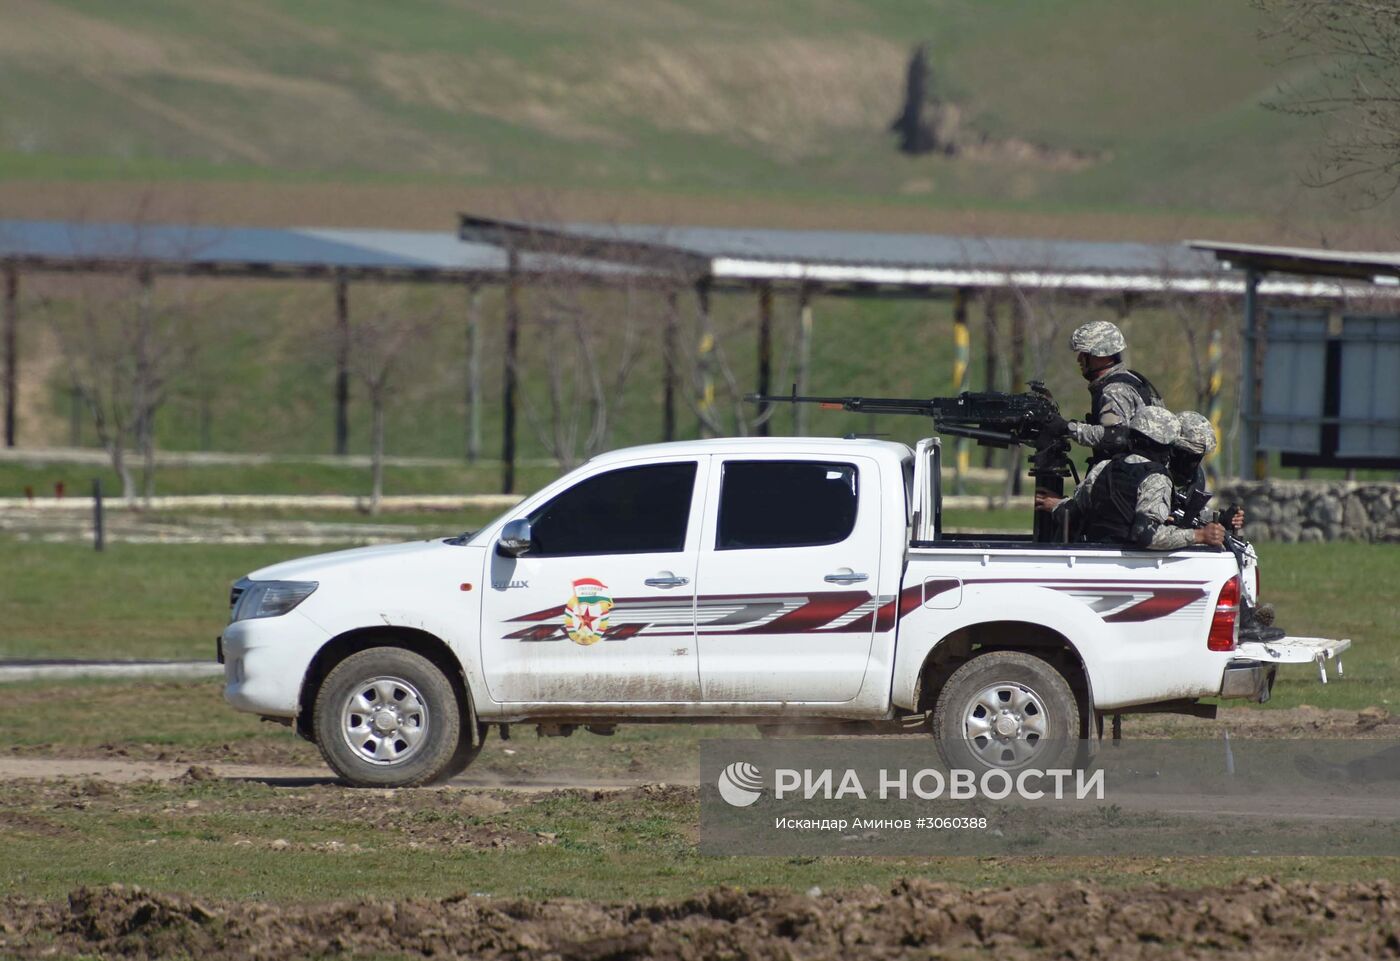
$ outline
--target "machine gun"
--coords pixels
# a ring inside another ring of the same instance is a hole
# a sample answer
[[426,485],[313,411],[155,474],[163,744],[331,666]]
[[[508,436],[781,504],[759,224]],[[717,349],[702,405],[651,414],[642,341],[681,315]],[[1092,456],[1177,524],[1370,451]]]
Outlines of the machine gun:
[[[777,403],[810,403],[829,409],[871,414],[899,414],[931,417],[935,433],[974,439],[979,445],[1004,448],[1019,444],[1034,447],[1028,474],[1036,480],[1036,488],[1063,497],[1065,477],[1080,479],[1069,456],[1069,441],[1062,431],[1051,429],[1051,423],[1059,419],[1059,408],[1042,381],[1033,381],[1027,393],[965,392],[953,397],[936,397],[931,399],[799,396],[794,388],[791,396],[749,394],[744,400],[762,405]],[[1049,514],[1034,514],[1035,540],[1050,542],[1064,539],[1064,532],[1056,529]]]

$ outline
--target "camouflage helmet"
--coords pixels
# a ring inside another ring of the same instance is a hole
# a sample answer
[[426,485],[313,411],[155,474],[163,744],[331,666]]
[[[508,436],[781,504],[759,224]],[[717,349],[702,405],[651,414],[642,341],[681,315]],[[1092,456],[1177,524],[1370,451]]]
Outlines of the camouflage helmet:
[[1070,349],[1076,353],[1086,353],[1095,357],[1106,357],[1121,353],[1126,349],[1126,342],[1119,328],[1113,323],[1106,321],[1093,321],[1082,325],[1073,332],[1070,339]]
[[1202,456],[1211,454],[1217,448],[1217,440],[1214,429],[1206,417],[1196,411],[1188,411],[1180,414],[1178,419],[1179,433],[1175,446]]
[[1178,437],[1178,418],[1165,408],[1154,406],[1144,406],[1134,413],[1129,425],[1131,430],[1141,434],[1150,440],[1160,445],[1172,445]]

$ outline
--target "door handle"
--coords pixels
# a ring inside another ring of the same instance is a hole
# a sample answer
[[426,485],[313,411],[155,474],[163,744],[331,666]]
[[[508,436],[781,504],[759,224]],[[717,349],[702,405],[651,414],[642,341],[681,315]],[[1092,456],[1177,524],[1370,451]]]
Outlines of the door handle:
[[644,580],[644,584],[651,587],[666,588],[671,588],[685,585],[689,583],[689,578],[670,574],[670,572],[662,572],[662,574]]
[[870,578],[867,574],[854,572],[848,568],[835,573],[825,575],[824,580],[829,583],[841,584],[845,585],[863,582]]

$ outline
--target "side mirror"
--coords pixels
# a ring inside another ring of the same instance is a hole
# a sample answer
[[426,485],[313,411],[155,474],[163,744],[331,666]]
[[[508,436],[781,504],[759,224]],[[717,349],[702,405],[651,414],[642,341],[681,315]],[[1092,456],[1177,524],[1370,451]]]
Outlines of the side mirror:
[[502,530],[497,545],[498,552],[506,556],[519,557],[528,551],[532,542],[532,534],[530,520],[523,518],[508,521]]

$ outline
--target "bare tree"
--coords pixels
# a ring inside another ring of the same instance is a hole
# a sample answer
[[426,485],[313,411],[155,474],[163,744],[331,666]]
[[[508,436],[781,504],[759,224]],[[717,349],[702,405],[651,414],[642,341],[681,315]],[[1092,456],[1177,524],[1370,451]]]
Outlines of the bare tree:
[[[751,301],[735,315],[720,314],[717,309],[721,305],[696,297],[691,301],[694,306],[692,336],[679,338],[677,365],[686,388],[685,396],[703,431],[712,436],[748,436],[776,415],[778,407],[761,408],[743,399],[753,391],[741,382],[732,354],[748,349],[760,322],[747,306]],[[788,383],[796,363],[800,339],[801,303],[792,310],[774,309],[775,331],[780,341],[775,352],[779,364],[771,382],[780,393]],[[699,403],[702,397],[710,398],[708,403]],[[780,305],[784,298],[774,297]]]
[[531,383],[544,389],[521,391],[521,408],[545,449],[566,471],[607,447],[614,418],[639,360],[644,331],[660,331],[665,307],[655,295],[648,295],[629,285],[610,291],[586,288],[566,273],[545,276],[533,285],[525,322],[537,354]]
[[371,408],[371,486],[369,514],[378,515],[382,501],[387,407],[399,391],[402,381],[398,374],[401,362],[409,349],[421,340],[438,317],[436,310],[425,310],[393,291],[381,288],[373,290],[366,298],[369,308],[351,322],[346,352],[348,368],[364,385]]
[[1203,413],[1210,404],[1210,371],[1207,358],[1212,332],[1221,329],[1227,321],[1229,305],[1223,295],[1168,294],[1165,306],[1176,320],[1186,340],[1192,378],[1194,409]]
[[88,277],[78,283],[76,302],[70,305],[46,298],[44,307],[57,341],[72,389],[90,413],[98,438],[121,481],[123,499],[137,497],[137,485],[126,454],[134,446],[142,458],[141,494],[149,499],[155,491],[155,419],[167,398],[171,376],[191,358],[196,348],[183,285],[174,284],[174,295],[157,302],[150,273],[139,270],[135,276]]
[[1356,182],[1369,202],[1380,203],[1400,189],[1400,0],[1253,0],[1254,7],[1270,17],[1270,26],[1261,32],[1261,38],[1280,50],[1279,62],[1292,66],[1316,64],[1316,71],[1303,81],[1283,83],[1268,107],[1297,116],[1331,121],[1314,167],[1305,173],[1305,181],[1314,187]]

